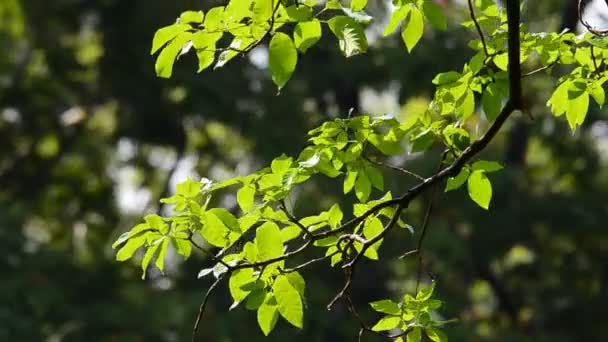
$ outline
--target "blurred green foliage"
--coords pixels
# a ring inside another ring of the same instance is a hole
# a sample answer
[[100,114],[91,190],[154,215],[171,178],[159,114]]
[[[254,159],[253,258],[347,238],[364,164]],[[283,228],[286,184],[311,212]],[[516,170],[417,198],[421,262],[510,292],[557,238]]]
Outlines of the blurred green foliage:
[[[29,341],[181,341],[190,339],[191,327],[208,281],[194,277],[208,263],[205,256],[197,254],[181,265],[176,257],[164,276],[152,270],[144,283],[137,262],[130,267],[115,263],[111,242],[146,214],[162,209],[155,206],[185,176],[223,178],[248,173],[281,154],[295,155],[305,144],[305,132],[327,118],[346,117],[351,106],[362,112],[406,112],[425,106],[434,90],[430,81],[436,73],[458,68],[473,54],[465,45],[472,34],[454,25],[467,16],[467,10],[457,1],[438,1],[448,13],[448,32],[429,33],[409,56],[398,37],[370,42],[368,54],[344,59],[333,39],[323,39],[298,62],[298,70],[279,96],[259,59],[266,51],[254,50],[251,58],[235,59],[231,67],[197,76],[195,59],[184,55],[170,80],[156,79],[148,47],[155,30],[185,9],[210,8],[220,1],[149,1],[1,0],[0,7],[0,246],[2,273],[0,285],[0,340]],[[545,106],[556,80],[541,74],[526,79],[524,93],[536,120],[516,117],[482,158],[505,161],[506,169],[493,177],[492,212],[481,211],[462,190],[439,196],[430,225],[424,265],[438,281],[435,291],[448,305],[440,310],[445,319],[458,318],[460,322],[447,328],[450,341],[603,341],[603,317],[608,316],[608,233],[603,225],[608,213],[608,126],[605,114],[593,106],[583,126],[573,135],[563,120],[557,121]],[[339,341],[355,339],[357,323],[340,305],[330,314],[324,308],[343,281],[341,274],[318,267],[305,273],[309,287],[303,331],[295,331],[282,322],[268,339],[257,329],[255,319],[239,307],[228,315],[229,293],[216,293],[201,326],[200,341]],[[400,294],[415,287],[415,261],[397,259],[387,264],[365,264],[353,290],[359,305]],[[525,20],[532,29],[559,31],[576,14],[566,10],[571,0],[526,2]],[[293,207],[303,216],[330,207],[342,190],[322,181],[303,189]],[[438,153],[424,158],[415,154],[393,161],[425,174],[433,172]],[[414,239],[404,230],[385,243],[385,254],[397,255],[414,247]],[[396,174],[384,186],[405,189],[413,183]],[[412,222],[422,222],[424,202],[413,203]],[[370,11],[380,16],[388,10],[385,2],[370,2]],[[236,208],[235,198],[217,198],[223,207]],[[382,317],[369,309],[364,318],[371,322]],[[379,37],[381,28],[372,26],[369,33]]]

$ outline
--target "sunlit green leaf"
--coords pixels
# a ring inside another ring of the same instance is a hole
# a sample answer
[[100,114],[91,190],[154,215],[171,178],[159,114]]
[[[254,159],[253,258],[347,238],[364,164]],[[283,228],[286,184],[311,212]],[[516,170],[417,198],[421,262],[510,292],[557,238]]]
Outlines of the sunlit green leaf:
[[247,184],[237,191],[237,202],[243,212],[246,212],[250,210],[254,203],[254,199],[256,190],[254,184]]
[[369,303],[373,310],[390,315],[400,315],[401,313],[401,309],[398,304],[398,303],[392,301],[392,300],[384,299],[386,300],[382,300]]
[[260,327],[264,335],[268,336],[275,326],[279,316],[278,306],[274,298],[271,300],[267,300],[258,308],[257,315],[257,320]]
[[385,316],[376,323],[372,328],[373,331],[382,331],[391,330],[398,327],[401,323],[401,318],[398,316]]
[[267,222],[257,228],[256,235],[256,242],[258,250],[260,260],[267,260],[283,255],[283,240],[280,229],[275,223],[271,222]]
[[431,341],[436,342],[448,342],[448,338],[447,337],[443,332],[436,328],[430,327],[425,328],[425,330],[427,336]]
[[116,261],[124,261],[129,259],[132,257],[136,250],[140,248],[146,241],[146,235],[142,235],[129,239],[127,242],[121,249],[119,249],[116,255]]
[[347,16],[335,16],[328,21],[329,28],[339,40],[340,49],[347,58],[367,51],[368,45],[366,36],[361,25],[351,18]]
[[357,12],[362,11],[365,7],[367,4],[367,0],[351,0],[351,4],[350,7],[352,11]]
[[487,210],[489,208],[489,204],[492,197],[492,189],[491,184],[484,171],[480,170],[476,170],[471,173],[468,179],[468,190],[470,198],[475,202],[481,207]]
[[291,77],[296,67],[297,61],[297,51],[291,38],[285,34],[280,32],[275,34],[271,40],[269,47],[269,67],[273,81],[280,90],[284,86]]
[[372,186],[367,174],[363,170],[359,170],[357,178],[355,184],[354,189],[355,187],[355,193],[360,202],[366,202],[369,197],[371,193]]
[[406,5],[397,8],[391,15],[388,23],[383,32],[383,35],[386,36],[392,34],[407,16],[410,10],[410,6]]
[[169,238],[166,237],[161,240],[163,241],[158,244],[160,245],[158,255],[155,264],[158,269],[162,272],[164,271],[164,262],[167,249],[169,242]]
[[303,307],[300,295],[298,291],[290,282],[286,276],[280,275],[276,279],[272,287],[278,305],[279,313],[290,323],[296,327],[301,328],[303,327]]
[[199,24],[203,23],[204,15],[202,11],[186,11],[181,14],[179,18],[179,22],[183,24]]
[[321,25],[318,19],[314,19],[311,21],[303,22],[299,22],[296,26],[294,30],[294,42],[297,49],[304,53],[312,46],[318,42],[322,35]]
[[403,26],[402,33],[402,37],[405,44],[407,48],[408,52],[411,52],[420,40],[422,37],[424,29],[423,15],[421,11],[416,7],[412,6],[409,12],[409,18],[407,23]]
[[421,329],[418,327],[414,327],[407,335],[407,342],[420,342],[421,340]]

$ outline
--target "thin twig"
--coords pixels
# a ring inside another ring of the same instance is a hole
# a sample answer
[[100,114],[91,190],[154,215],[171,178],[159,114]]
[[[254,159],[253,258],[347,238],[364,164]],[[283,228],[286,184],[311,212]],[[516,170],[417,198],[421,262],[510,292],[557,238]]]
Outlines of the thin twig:
[[416,178],[420,180],[424,181],[425,178],[415,173],[404,168],[384,163],[371,158],[363,154],[363,158],[371,163],[372,163],[378,166],[394,170],[408,175]]
[[[415,293],[418,293],[418,290],[421,277],[423,256],[424,252],[422,248],[423,243],[426,235],[428,226],[433,208],[437,186],[432,187],[430,196],[423,222],[421,229],[421,233],[419,239],[417,243],[416,251],[418,252],[418,259],[417,272]],[[441,159],[437,168],[437,172],[441,172],[441,167],[449,151],[447,150],[442,153]]]
[[229,272],[226,272],[219,276],[215,281],[209,288],[206,293],[200,306],[199,307],[199,312],[196,319],[193,329],[192,337],[192,341],[194,342],[196,338],[196,335],[198,331],[199,325],[204,313],[206,305],[211,294],[220,282]]
[[484,52],[486,57],[490,57],[488,52],[486,43],[483,32],[476,18],[473,5],[472,0],[468,0],[468,4],[469,12],[471,18],[475,26],[479,36],[480,37]]
[[313,235],[305,226],[301,224],[299,220],[288,211],[284,200],[281,200],[280,206],[281,210],[285,213],[291,222],[294,223],[297,227],[301,229],[302,231],[306,236],[307,237],[312,239]]

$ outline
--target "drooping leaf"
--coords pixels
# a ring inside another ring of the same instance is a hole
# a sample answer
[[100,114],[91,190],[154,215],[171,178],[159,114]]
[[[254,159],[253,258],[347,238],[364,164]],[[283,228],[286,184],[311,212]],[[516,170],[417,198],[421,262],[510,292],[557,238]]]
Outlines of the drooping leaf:
[[160,245],[158,255],[155,264],[158,269],[162,272],[164,271],[164,262],[167,249],[170,239],[166,237],[165,236],[159,244]]
[[258,250],[259,259],[262,261],[271,259],[283,255],[283,239],[279,228],[274,222],[267,222],[257,228],[256,235],[256,243]]
[[357,178],[355,184],[354,189],[355,187],[355,193],[360,202],[366,202],[369,197],[371,193],[371,183],[367,175],[363,170],[359,170]]
[[167,26],[157,30],[154,36],[150,53],[151,55],[155,53],[162,47],[181,33],[185,32],[189,27],[189,25],[181,24],[175,24],[173,25]]
[[145,279],[147,272],[148,267],[150,262],[154,256],[159,246],[159,244],[154,244],[147,249],[142,260],[141,266],[142,268],[142,279]]
[[418,327],[414,327],[407,335],[407,342],[420,342],[421,340],[421,329]]
[[292,285],[287,277],[282,275],[279,275],[273,284],[272,288],[278,304],[279,313],[290,323],[296,327],[301,328],[303,327],[303,308],[302,301],[297,289]]
[[254,199],[256,190],[254,184],[246,184],[238,190],[237,195],[237,202],[243,212],[248,212],[254,204]]
[[182,32],[169,43],[161,52],[158,56],[155,65],[155,70],[158,77],[167,78],[171,77],[173,69],[173,64],[185,45],[189,42],[193,34],[189,32]]
[[343,190],[344,194],[346,194],[352,190],[355,185],[355,182],[359,173],[355,170],[349,170],[347,173],[345,180],[344,179]]
[[121,249],[119,249],[116,255],[116,261],[124,261],[129,259],[132,257],[136,250],[140,248],[146,241],[146,235],[142,235],[129,239],[127,242]]
[[264,335],[268,336],[275,326],[279,316],[278,306],[274,297],[270,297],[273,299],[267,300],[258,308],[257,315],[257,320],[260,327]]
[[422,38],[424,29],[423,14],[417,7],[411,6],[411,8],[409,11],[409,18],[407,23],[403,26],[402,33],[402,38],[407,48],[408,52],[411,52],[420,40]]
[[406,5],[397,8],[391,15],[388,23],[383,32],[383,35],[386,36],[392,34],[407,16],[410,10],[410,6]]
[[269,69],[271,73],[273,81],[277,86],[279,90],[284,86],[291,77],[296,67],[297,61],[297,51],[291,38],[285,33],[278,32],[272,37],[269,47]]
[[470,198],[475,202],[481,207],[487,210],[492,196],[492,189],[491,184],[484,171],[480,170],[477,170],[472,172],[468,179],[468,190]]
[[256,278],[253,274],[253,269],[249,268],[235,270],[231,275],[229,281],[229,287],[230,293],[235,303],[237,304],[241,302],[248,296],[251,291],[244,289],[245,285],[254,282]]

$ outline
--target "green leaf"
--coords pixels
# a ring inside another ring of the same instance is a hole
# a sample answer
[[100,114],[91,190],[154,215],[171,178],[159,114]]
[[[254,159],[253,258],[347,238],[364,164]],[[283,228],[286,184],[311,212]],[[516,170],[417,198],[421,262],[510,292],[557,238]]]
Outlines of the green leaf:
[[234,271],[230,277],[229,282],[229,289],[232,297],[235,303],[236,304],[240,303],[249,295],[250,291],[244,289],[245,285],[249,284],[255,281],[256,278],[253,274],[253,270],[250,268],[243,269],[238,269]]
[[594,99],[601,109],[603,106],[605,102],[605,92],[600,81],[594,80],[588,84],[588,85],[587,89],[589,93]]
[[204,15],[202,11],[185,11],[180,15],[179,22],[183,24],[188,24],[192,23],[199,24],[203,23]]
[[234,215],[227,210],[223,208],[213,208],[206,212],[207,215],[215,215],[222,223],[226,227],[231,231],[235,231],[240,233],[240,229],[238,221]]
[[248,212],[254,204],[254,199],[256,190],[254,184],[246,184],[238,190],[237,195],[237,202],[243,212]]
[[178,55],[182,50],[182,49],[190,40],[192,36],[192,33],[188,32],[181,33],[166,46],[161,52],[157,58],[155,66],[156,75],[163,78],[168,78],[172,76],[173,65]]
[[281,236],[283,243],[285,243],[298,237],[302,232],[301,228],[300,228],[295,225],[291,225],[281,229]]
[[429,327],[425,329],[425,332],[427,336],[431,341],[438,342],[448,342],[448,338],[447,337],[443,332],[436,328],[430,327]]
[[573,131],[580,125],[583,123],[585,118],[588,111],[589,101],[589,93],[586,91],[580,91],[576,90],[570,91],[568,93],[569,104],[566,113],[566,117],[570,127]]
[[377,301],[369,303],[373,310],[390,315],[400,315],[401,313],[401,309],[397,303],[391,300],[385,299],[383,300]]
[[373,332],[374,331],[385,331],[390,330],[396,328],[400,325],[402,321],[400,317],[398,316],[386,316],[382,318],[372,327]]
[[495,56],[493,59],[494,64],[500,69],[504,71],[507,71],[508,69],[508,53],[503,53]]
[[416,300],[422,302],[429,300],[432,296],[435,289],[436,282],[432,282],[430,286],[426,287],[418,292],[416,295]]
[[446,192],[460,188],[467,180],[469,176],[471,170],[467,167],[463,167],[459,173],[454,177],[450,177],[448,178],[446,186],[445,191]]
[[424,1],[423,6],[423,11],[425,16],[430,23],[435,28],[439,30],[447,30],[447,21],[442,9],[433,1]]
[[177,253],[187,258],[191,255],[192,247],[192,245],[190,241],[182,239],[173,238],[172,241],[174,247]]
[[180,183],[176,185],[176,194],[179,195],[183,196],[187,198],[192,198],[198,195],[200,192],[202,188],[202,184],[199,182],[194,181],[190,178],[187,178],[186,181]]
[[379,190],[382,191],[384,190],[384,181],[382,173],[375,167],[371,166],[367,166],[365,170],[365,172],[367,175],[373,186],[374,187]]
[[351,0],[350,9],[355,12],[357,12],[361,11],[366,7],[368,0]]
[[256,310],[260,308],[260,307],[264,302],[267,295],[267,292],[266,292],[263,288],[254,290],[247,296],[245,304],[245,308],[248,310]]
[[462,76],[461,74],[455,71],[448,71],[450,72],[441,73],[437,74],[432,81],[433,84],[438,85],[442,85],[452,83],[460,79]]
[[552,112],[555,116],[559,116],[566,112],[569,106],[568,91],[571,85],[571,82],[565,81],[558,86],[553,93],[551,97],[547,102],[547,105],[550,106]]
[[328,9],[338,9],[338,10],[342,8],[342,7],[339,0],[327,0],[325,8]]
[[328,224],[332,227],[330,228],[334,229],[340,226],[343,218],[343,213],[339,205],[337,203],[332,206],[328,212],[329,217],[328,218]]
[[491,184],[484,171],[480,170],[477,170],[472,172],[468,179],[468,190],[470,198],[475,202],[481,207],[487,210],[492,196],[492,189]]
[[301,328],[303,327],[303,307],[300,295],[297,289],[292,285],[287,277],[282,275],[278,275],[272,287],[274,294],[278,304],[279,313],[290,323],[296,327]]
[[407,335],[407,342],[420,342],[421,340],[421,329],[418,327],[414,327]]
[[284,33],[278,32],[272,37],[269,47],[269,67],[273,81],[277,86],[279,90],[284,86],[291,77],[296,67],[297,61],[297,51],[290,37]]
[[300,273],[294,271],[294,272],[287,273],[286,276],[290,283],[297,291],[302,298],[304,297],[305,289],[305,282],[304,278],[300,275]]
[[322,35],[321,25],[318,19],[314,19],[311,21],[303,22],[299,22],[296,26],[294,30],[294,42],[297,49],[304,53],[312,46],[318,42]]
[[347,16],[335,16],[328,21],[329,28],[338,39],[340,49],[347,58],[367,51],[368,45],[366,36],[361,25],[351,18]]
[[158,269],[162,272],[164,271],[164,262],[167,249],[170,239],[166,237],[162,238],[162,242],[159,243],[160,247],[155,264]]
[[146,274],[147,272],[148,266],[159,246],[159,244],[154,244],[147,249],[142,260],[141,266],[142,268],[142,280],[145,279]]
[[287,6],[286,10],[289,20],[293,22],[304,22],[312,19],[312,12],[311,8],[307,6],[292,5],[288,7]]
[[485,114],[488,121],[493,121],[498,115],[501,109],[502,105],[502,97],[498,86],[494,83],[490,83],[483,91],[482,100],[482,106]]
[[423,16],[422,12],[417,8],[412,6],[409,12],[409,19],[407,23],[403,26],[402,33],[402,38],[407,48],[408,52],[412,51],[422,37],[424,29]]
[[274,222],[266,222],[256,229],[256,243],[258,250],[260,262],[281,256],[283,253],[283,239],[279,228]]
[[217,216],[211,213],[205,213],[203,216],[203,226],[201,230],[201,234],[205,240],[209,243],[214,246],[221,247],[225,247],[229,244],[228,236],[230,232],[229,228],[223,223],[221,219]]
[[386,36],[392,34],[407,16],[410,10],[410,6],[406,5],[396,9],[391,15],[388,23],[383,32],[383,35]]
[[359,173],[355,170],[349,170],[345,178],[343,186],[343,190],[344,194],[346,194],[350,192],[353,188],[355,186],[355,182]]
[[116,257],[116,261],[124,261],[129,259],[132,257],[136,250],[140,248],[146,241],[146,235],[141,235],[136,237],[129,239],[125,245],[117,252]]
[[480,160],[475,162],[472,166],[472,170],[481,170],[486,172],[487,173],[498,171],[503,169],[503,166],[497,162],[491,161]]
[[371,183],[367,175],[363,170],[359,170],[356,182],[354,187],[355,189],[355,193],[360,202],[366,202],[369,197],[371,193]]
[[157,52],[160,48],[173,39],[179,34],[184,32],[190,28],[190,25],[180,24],[175,24],[173,25],[167,26],[157,30],[153,38],[152,47],[150,53],[151,55]]
[[257,320],[260,327],[265,336],[268,336],[275,326],[278,319],[279,315],[278,307],[273,297],[269,297],[273,300],[267,300],[258,308],[257,315]]

